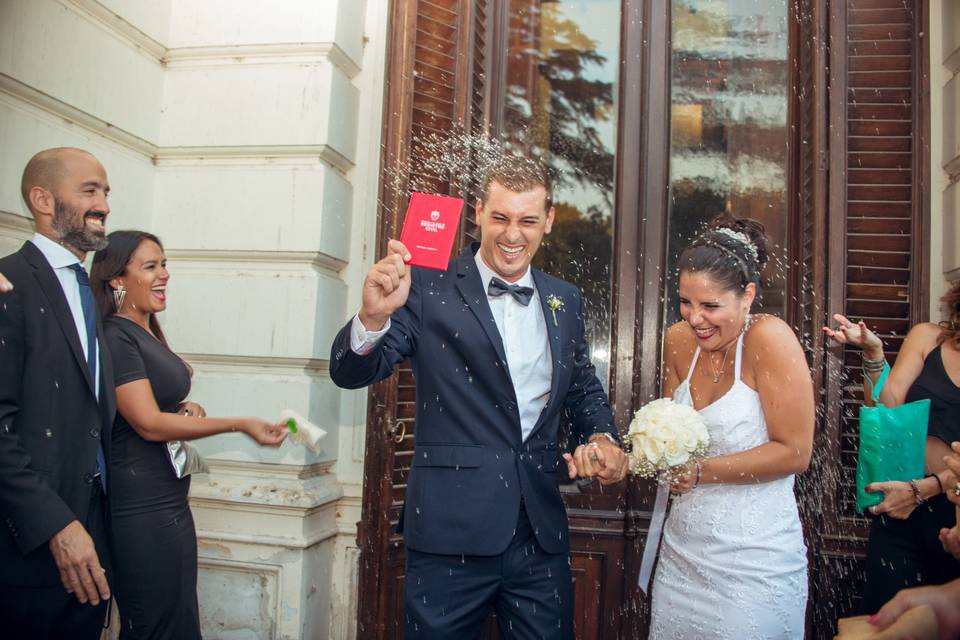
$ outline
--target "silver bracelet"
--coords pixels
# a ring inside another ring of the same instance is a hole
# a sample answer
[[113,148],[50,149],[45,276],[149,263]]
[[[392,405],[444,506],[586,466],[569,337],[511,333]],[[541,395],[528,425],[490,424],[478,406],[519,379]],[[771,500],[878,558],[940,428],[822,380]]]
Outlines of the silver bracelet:
[[922,497],[919,486],[918,481],[914,479],[909,481],[909,484],[914,497],[915,503],[918,506],[923,504],[927,500]]
[[598,431],[590,435],[588,439],[588,443],[594,440],[595,436],[600,436],[604,437],[617,447],[621,446],[614,436],[608,432],[602,431]]

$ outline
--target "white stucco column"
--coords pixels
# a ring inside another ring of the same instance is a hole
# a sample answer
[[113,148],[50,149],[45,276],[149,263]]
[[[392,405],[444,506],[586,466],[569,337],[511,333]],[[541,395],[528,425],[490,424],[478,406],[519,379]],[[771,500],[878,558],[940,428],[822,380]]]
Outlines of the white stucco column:
[[939,300],[949,281],[960,279],[960,5],[949,0],[935,0],[930,3],[931,133],[931,192],[933,240],[931,247],[932,266],[931,273],[935,279],[942,273],[945,277],[938,285],[932,282],[931,301],[931,318],[939,318]]
[[141,228],[158,234],[165,244],[171,275],[168,309],[161,318],[171,346],[194,366],[192,400],[202,403],[210,415],[276,418],[284,407],[301,412],[330,432],[318,456],[288,442],[276,450],[261,448],[235,433],[197,442],[211,465],[211,474],[195,476],[190,494],[199,540],[199,594],[204,637],[235,640],[258,638],[354,638],[356,607],[356,525],[360,512],[366,394],[340,392],[328,379],[328,353],[334,334],[359,305],[362,274],[371,262],[375,238],[387,23],[387,0],[155,0],[5,0],[0,3],[0,243],[0,254],[12,253],[33,230],[19,193],[20,172],[31,155],[43,147],[71,145],[91,150],[106,166],[112,184],[110,228]]

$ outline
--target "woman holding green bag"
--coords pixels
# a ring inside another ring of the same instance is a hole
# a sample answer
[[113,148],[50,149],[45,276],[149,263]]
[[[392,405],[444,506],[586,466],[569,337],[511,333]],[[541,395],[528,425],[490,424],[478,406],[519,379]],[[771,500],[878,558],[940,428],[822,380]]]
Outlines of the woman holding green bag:
[[[941,529],[956,526],[955,510],[944,494],[944,490],[954,490],[958,481],[942,460],[951,453],[949,443],[960,439],[960,283],[955,283],[944,298],[948,320],[940,324],[922,323],[913,327],[906,337],[879,395],[879,402],[887,408],[921,400],[930,400],[930,407],[925,454],[926,475],[906,481],[875,482],[867,486],[866,491],[883,493],[883,501],[868,510],[873,515],[866,566],[866,579],[862,607],[864,613],[873,613],[903,588],[944,583],[960,576],[960,562],[944,550],[939,539]],[[836,315],[837,328],[824,327],[824,332],[836,342],[863,349],[865,404],[872,405],[872,388],[877,384],[886,365],[882,340],[861,322],[855,324],[842,315]]]

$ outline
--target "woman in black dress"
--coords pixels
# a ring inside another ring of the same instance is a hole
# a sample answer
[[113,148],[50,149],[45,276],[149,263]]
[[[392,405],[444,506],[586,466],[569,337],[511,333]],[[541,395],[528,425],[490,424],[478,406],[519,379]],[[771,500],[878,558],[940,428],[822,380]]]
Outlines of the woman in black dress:
[[253,418],[207,418],[201,406],[184,401],[190,392],[192,370],[168,347],[155,315],[166,308],[166,288],[169,277],[161,243],[154,235],[137,231],[117,231],[109,234],[110,246],[95,255],[90,280],[104,323],[105,341],[113,359],[118,410],[112,436],[112,456],[109,469],[110,528],[115,570],[114,588],[121,619],[121,640],[137,638],[185,640],[201,638],[196,590],[197,576],[197,544],[193,519],[188,505],[189,475],[179,479],[165,442],[175,440],[188,440],[224,432],[241,431],[262,445],[279,446],[286,434],[284,427]]
[[[922,323],[914,326],[907,335],[880,395],[881,403],[889,407],[924,399],[931,401],[926,448],[926,476],[907,482],[880,482],[869,486],[868,491],[883,492],[884,502],[870,508],[872,519],[866,566],[866,580],[861,608],[864,613],[874,613],[901,589],[924,585],[938,585],[960,577],[960,562],[944,549],[940,539],[941,531],[956,526],[956,510],[943,493],[956,487],[958,480],[943,460],[951,454],[950,443],[960,440],[960,282],[956,282],[943,299],[948,319],[940,324]],[[836,315],[837,329],[824,328],[825,333],[838,343],[856,346],[863,350],[865,397],[871,397],[866,377],[876,382],[885,361],[883,342],[861,322],[854,324],[842,315]]]

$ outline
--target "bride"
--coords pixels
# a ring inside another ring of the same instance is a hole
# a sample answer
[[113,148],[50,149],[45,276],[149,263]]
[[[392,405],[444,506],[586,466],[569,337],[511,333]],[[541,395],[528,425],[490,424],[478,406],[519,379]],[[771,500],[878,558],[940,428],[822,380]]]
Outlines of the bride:
[[793,491],[795,474],[806,470],[811,457],[814,422],[813,384],[801,346],[788,324],[773,316],[751,316],[749,310],[758,292],[761,271],[768,257],[762,224],[725,215],[712,222],[711,228],[684,250],[679,260],[679,289],[682,320],[668,329],[663,352],[664,395],[696,408],[705,420],[711,439],[709,457],[691,466],[671,486],[675,498],[665,527],[653,590],[651,638],[660,640],[698,638],[803,638],[807,594],[806,550]]

